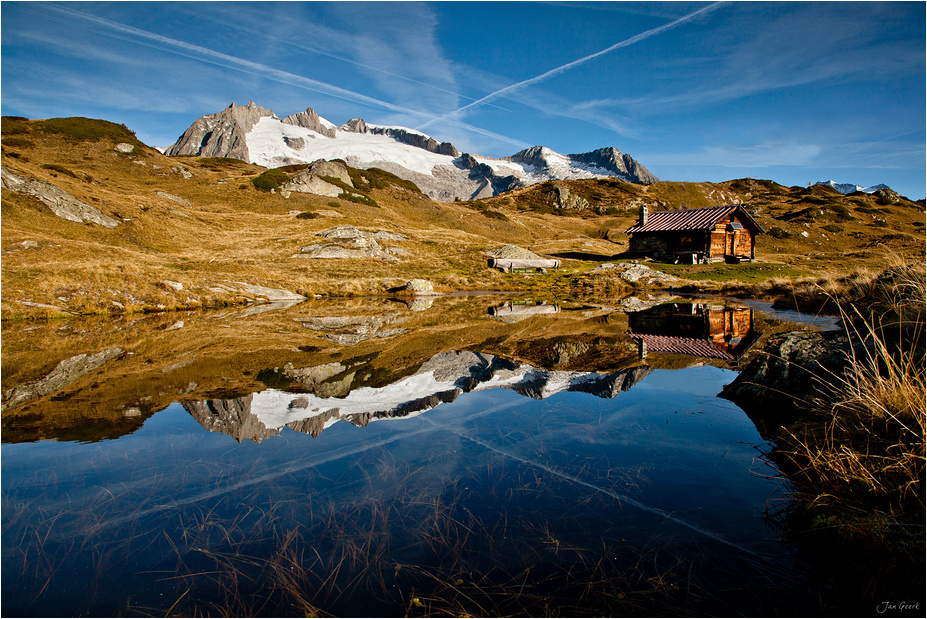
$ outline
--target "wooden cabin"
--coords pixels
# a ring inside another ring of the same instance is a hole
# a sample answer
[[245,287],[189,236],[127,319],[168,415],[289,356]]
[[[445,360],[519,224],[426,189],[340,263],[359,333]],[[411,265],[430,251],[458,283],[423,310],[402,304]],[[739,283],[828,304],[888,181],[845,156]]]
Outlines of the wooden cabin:
[[765,232],[741,204],[729,205],[682,210],[648,212],[647,206],[641,206],[639,222],[625,231],[630,235],[629,251],[657,259],[677,263],[728,262],[752,261],[755,257],[755,243],[757,235]]

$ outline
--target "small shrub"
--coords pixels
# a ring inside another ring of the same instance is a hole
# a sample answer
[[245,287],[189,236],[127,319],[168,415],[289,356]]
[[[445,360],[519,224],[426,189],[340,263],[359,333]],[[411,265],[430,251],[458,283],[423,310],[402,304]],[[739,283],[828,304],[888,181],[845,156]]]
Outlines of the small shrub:
[[343,193],[338,197],[341,199],[347,200],[351,202],[365,205],[377,208],[379,206],[376,201],[369,197],[368,196],[350,193]]
[[243,161],[238,159],[226,157],[204,157],[197,159],[196,163],[201,167],[205,167],[214,171],[218,171],[246,163]]
[[793,238],[794,234],[780,227],[772,227],[767,233],[774,238],[779,239]]
[[338,202],[334,201],[330,201],[326,204],[331,207],[334,208],[338,208],[342,205]]
[[16,137],[4,137],[2,144],[4,147],[25,148],[30,148],[34,146],[33,142],[24,138]]
[[294,173],[302,171],[308,169],[309,164],[294,164],[290,165],[284,166],[277,168],[284,171],[288,173]]
[[386,183],[395,185],[401,188],[414,192],[421,193],[420,189],[414,182],[401,178],[396,175],[379,168],[371,168],[364,171],[366,176],[372,183],[374,178],[383,185],[376,188],[384,188]]
[[833,224],[829,224],[822,227],[822,229],[828,232],[834,233],[834,234],[843,232],[843,228],[839,226]]
[[316,219],[322,216],[315,212],[303,212],[296,215],[296,219]]
[[480,212],[485,216],[494,219],[504,221],[511,221],[504,213],[487,209]]
[[42,164],[41,168],[60,173],[69,176],[73,178],[79,178],[72,171],[59,165],[55,164]]
[[251,180],[253,186],[258,190],[267,192],[278,188],[289,180],[289,176],[282,170],[276,168],[267,170]]
[[846,220],[853,219],[852,215],[849,209],[845,206],[841,204],[837,204],[832,206],[832,211],[840,218]]
[[872,227],[881,228],[885,228],[889,227],[886,221],[884,220],[874,220],[871,225]]

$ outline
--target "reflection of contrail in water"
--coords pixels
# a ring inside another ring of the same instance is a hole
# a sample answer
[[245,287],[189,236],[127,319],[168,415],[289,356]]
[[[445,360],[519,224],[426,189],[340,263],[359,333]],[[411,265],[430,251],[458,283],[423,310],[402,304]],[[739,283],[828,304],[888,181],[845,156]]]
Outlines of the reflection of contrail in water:
[[438,118],[432,119],[418,126],[417,129],[422,129],[437,122],[448,119],[472,107],[482,104],[506,94],[543,81],[567,71],[590,60],[621,48],[629,46],[686,22],[701,14],[714,10],[725,2],[715,2],[673,21],[624,40],[600,51],[575,60],[523,81],[502,88]]
[[685,521],[669,513],[654,507],[649,506],[623,494],[618,493],[613,490],[601,487],[583,480],[578,477],[551,467],[542,463],[525,458],[514,453],[503,450],[481,440],[450,430],[459,437],[466,439],[502,456],[542,470],[560,478],[608,495],[622,503],[626,503],[646,512],[659,516],[719,542],[732,547],[750,555],[758,557],[761,555],[752,550],[722,537],[712,532],[691,523]]
[[[159,512],[174,509],[224,495],[248,487],[264,483],[289,474],[298,472],[390,444],[394,442],[421,434],[442,427],[430,421],[431,427],[424,425],[417,430],[401,432],[374,442],[368,442],[361,445],[347,447],[322,454],[316,459],[303,461],[302,463],[275,470],[256,477],[252,477],[238,482],[165,503],[162,503],[126,516],[117,517],[100,524],[100,530],[115,526]],[[484,410],[467,417],[459,418],[460,423],[517,406],[522,402],[515,401]]]

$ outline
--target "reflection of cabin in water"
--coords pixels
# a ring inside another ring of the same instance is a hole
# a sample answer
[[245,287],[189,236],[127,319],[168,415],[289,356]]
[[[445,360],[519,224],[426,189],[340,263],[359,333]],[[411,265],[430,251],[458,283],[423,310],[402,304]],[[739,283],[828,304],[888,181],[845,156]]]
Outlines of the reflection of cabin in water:
[[650,353],[676,354],[735,362],[756,342],[760,334],[753,330],[753,310],[749,308],[719,306],[695,303],[674,303],[657,306],[648,310],[628,314],[630,336],[639,343],[642,356]]
[[765,232],[740,204],[732,205],[648,213],[647,206],[641,206],[639,222],[625,231],[630,235],[629,251],[676,263],[689,263],[754,260],[756,235]]

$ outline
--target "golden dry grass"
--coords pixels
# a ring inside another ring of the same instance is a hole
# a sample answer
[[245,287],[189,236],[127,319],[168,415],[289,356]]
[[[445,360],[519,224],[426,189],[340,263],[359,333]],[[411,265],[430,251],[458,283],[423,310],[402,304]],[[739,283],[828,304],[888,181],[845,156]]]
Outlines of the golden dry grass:
[[[243,301],[238,297],[208,290],[217,282],[240,281],[312,295],[361,295],[381,293],[411,278],[430,279],[441,290],[501,289],[513,286],[549,290],[565,286],[564,293],[609,288],[594,281],[557,277],[512,280],[486,267],[484,251],[508,242],[563,259],[565,272],[583,276],[600,263],[617,260],[628,244],[622,231],[635,221],[639,203],[659,208],[685,208],[743,200],[763,227],[788,229],[791,239],[762,235],[757,249],[761,261],[790,267],[790,272],[842,275],[880,262],[879,244],[893,244],[904,257],[923,252],[923,206],[902,200],[882,206],[875,198],[826,195],[827,189],[784,188],[770,182],[742,180],[719,183],[659,183],[644,187],[607,179],[562,182],[596,209],[562,215],[542,213],[544,183],[476,203],[438,203],[421,194],[393,185],[371,191],[379,207],[294,192],[289,197],[256,190],[251,182],[264,168],[228,159],[165,156],[142,145],[128,155],[113,151],[115,139],[74,141],[34,129],[29,122],[4,121],[2,164],[53,184],[123,222],[113,230],[61,220],[37,201],[4,190],[2,204],[3,318],[56,316],[60,310],[21,305],[15,300],[50,305],[72,313],[114,313],[211,307]],[[291,257],[320,231],[343,223],[374,230],[402,231],[411,240],[400,245],[413,255],[395,264],[377,259],[311,260]],[[472,206],[503,213],[508,220],[488,218]],[[180,294],[161,285],[164,279],[184,284]],[[830,234],[821,228],[838,220],[844,232]],[[887,219],[887,227],[873,228],[873,217]],[[296,218],[296,213],[318,213],[317,218]],[[812,212],[806,200],[822,201]],[[180,173],[180,166],[194,176],[186,180]],[[23,247],[30,240],[39,246]]]

